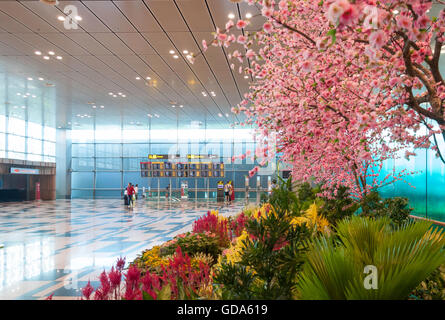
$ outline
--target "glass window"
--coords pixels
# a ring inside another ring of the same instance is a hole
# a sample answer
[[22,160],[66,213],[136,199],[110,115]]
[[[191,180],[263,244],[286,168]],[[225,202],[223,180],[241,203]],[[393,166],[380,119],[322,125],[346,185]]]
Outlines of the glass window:
[[83,144],[73,143],[72,146],[72,156],[75,157],[93,157],[94,155],[94,144]]
[[25,134],[25,122],[24,120],[12,117],[9,117],[8,124],[8,132],[12,134],[24,136]]
[[0,132],[5,132],[6,130],[6,119],[4,115],[0,115]]
[[9,134],[8,137],[8,147],[9,151],[16,152],[25,152],[25,138],[23,137],[18,136]]
[[123,156],[126,157],[148,157],[149,151],[149,144],[124,144],[123,147]]
[[27,154],[27,160],[32,161],[36,161],[41,162],[43,158],[42,159],[42,155],[31,154]]
[[0,132],[0,150],[5,150],[6,146],[5,145],[5,134]]
[[44,128],[44,140],[52,141],[56,141],[56,132],[55,128],[50,127],[46,126]]
[[121,173],[119,172],[97,172],[96,177],[96,188],[119,188],[120,191],[121,185]]
[[51,156],[55,156],[55,143],[46,141],[44,141],[44,155]]
[[72,172],[71,178],[72,186],[73,189],[78,188],[93,188],[93,173],[91,172]]
[[39,124],[32,122],[28,122],[28,137],[29,137],[37,139],[42,139],[42,126]]
[[121,144],[96,144],[96,156],[99,157],[120,157],[121,155]]
[[90,157],[86,158],[72,158],[72,162],[71,160],[73,170],[93,170],[94,168],[94,159]]
[[42,142],[41,140],[33,139],[28,138],[28,148],[27,152],[29,153],[36,154],[42,154]]
[[121,168],[121,158],[96,158],[96,169],[99,170],[120,170]]
[[11,152],[10,150],[7,154],[7,157],[11,159],[25,160],[25,153]]

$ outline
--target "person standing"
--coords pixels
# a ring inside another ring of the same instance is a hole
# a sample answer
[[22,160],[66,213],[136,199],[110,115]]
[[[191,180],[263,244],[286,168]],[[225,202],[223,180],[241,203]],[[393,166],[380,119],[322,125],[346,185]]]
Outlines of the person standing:
[[229,183],[228,180],[224,186],[224,192],[225,198],[225,202],[229,202]]
[[165,197],[166,195],[166,200],[168,200],[169,196],[170,188],[170,184],[168,184],[166,188],[166,193]]
[[234,188],[233,181],[230,181],[230,187],[229,191],[230,197],[230,202],[233,202],[235,199],[235,192]]
[[136,184],[134,188],[135,190],[135,198],[137,201],[138,197],[138,184]]

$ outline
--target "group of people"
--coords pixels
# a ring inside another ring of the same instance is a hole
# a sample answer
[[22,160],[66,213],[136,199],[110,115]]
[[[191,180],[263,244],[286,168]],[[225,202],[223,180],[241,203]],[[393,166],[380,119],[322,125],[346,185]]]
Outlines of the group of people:
[[132,209],[133,208],[138,197],[138,184],[134,185],[132,183],[128,183],[127,187],[124,191],[124,202],[128,207]]
[[227,182],[224,186],[224,188],[225,202],[230,203],[235,200],[235,195],[233,183],[232,181],[227,181]]

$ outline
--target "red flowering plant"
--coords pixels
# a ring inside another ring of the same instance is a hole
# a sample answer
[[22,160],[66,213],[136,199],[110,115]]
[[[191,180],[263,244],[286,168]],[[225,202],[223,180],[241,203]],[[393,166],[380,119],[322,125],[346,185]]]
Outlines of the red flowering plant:
[[239,213],[234,219],[230,219],[230,228],[231,238],[235,237],[239,237],[245,228],[247,223],[250,219],[244,212]]
[[208,264],[200,262],[199,268],[192,267],[192,260],[187,253],[183,254],[182,249],[178,246],[173,257],[169,259],[167,265],[162,265],[160,274],[146,272],[144,275],[138,267],[134,265],[130,265],[125,274],[123,271],[123,265],[118,263],[116,267],[112,267],[111,271],[107,273],[104,271],[100,276],[100,286],[95,290],[90,282],[81,290],[82,294],[81,299],[92,300],[156,300],[195,299],[206,293],[211,292],[211,285],[210,268]]
[[218,212],[212,212],[208,211],[207,214],[198,219],[194,221],[193,226],[193,233],[204,233],[209,232],[215,234],[219,240],[220,247],[227,247],[230,241],[228,224],[228,220],[224,217],[218,215]]

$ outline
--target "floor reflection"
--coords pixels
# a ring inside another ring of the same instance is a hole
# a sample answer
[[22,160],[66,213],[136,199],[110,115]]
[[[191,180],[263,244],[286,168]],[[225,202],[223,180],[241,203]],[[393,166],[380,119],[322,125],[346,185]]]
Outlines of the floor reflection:
[[176,234],[190,230],[193,221],[210,209],[218,209],[224,216],[239,212],[244,205],[243,201],[227,206],[210,201],[181,201],[175,202],[138,200],[136,207],[132,211],[122,205],[122,200],[59,200],[47,202],[5,203],[0,208],[0,241],[4,246],[0,251],[0,299],[42,299],[54,292],[55,299],[70,299],[79,296],[79,289],[85,285],[88,280],[96,281],[99,274],[103,269],[109,269],[119,257],[126,257],[128,262],[144,249],[171,239]]

